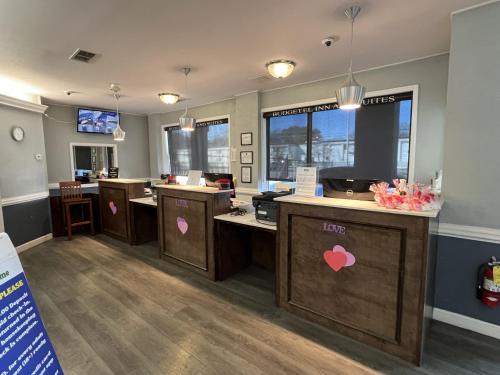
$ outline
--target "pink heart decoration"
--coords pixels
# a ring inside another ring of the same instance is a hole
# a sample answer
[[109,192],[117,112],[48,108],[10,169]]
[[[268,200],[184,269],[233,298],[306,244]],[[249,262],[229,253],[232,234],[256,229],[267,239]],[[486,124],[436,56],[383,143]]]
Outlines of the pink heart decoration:
[[185,219],[181,217],[177,217],[177,224],[178,228],[183,235],[188,231],[189,226]]
[[345,267],[349,267],[355,264],[356,260],[355,256],[351,253],[346,250],[343,246],[339,245],[335,245],[332,250],[326,250],[323,255],[326,262],[332,269],[336,272]]
[[109,207],[113,215],[116,215],[118,209],[114,203],[115,202],[111,201],[109,203]]
[[326,250],[323,255],[326,262],[329,266],[331,268],[336,272],[337,272],[345,266],[347,259],[346,253],[342,252],[334,252],[330,250]]

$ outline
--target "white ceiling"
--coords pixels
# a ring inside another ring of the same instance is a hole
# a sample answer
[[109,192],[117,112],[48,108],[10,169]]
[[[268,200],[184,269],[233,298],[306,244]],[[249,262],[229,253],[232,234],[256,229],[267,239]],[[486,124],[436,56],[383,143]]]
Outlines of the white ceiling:
[[[17,79],[36,88],[42,96],[57,102],[98,107],[114,107],[108,88],[111,82],[120,83],[124,97],[120,102],[121,110],[134,113],[164,112],[179,109],[183,104],[167,106],[158,100],[157,93],[167,91],[187,95],[191,106],[217,101],[245,92],[270,89],[324,78],[344,73],[348,62],[349,24],[342,11],[353,2],[341,0],[153,0],[130,1],[111,0],[0,0],[0,75]],[[482,2],[481,0],[359,0],[362,10],[355,25],[354,70],[360,70],[449,51],[450,12]],[[297,68],[292,76],[284,80],[264,80],[255,78],[266,74],[264,64],[276,58],[288,58],[297,62]],[[88,64],[67,60],[77,47],[100,54],[95,62]],[[328,49],[322,46],[321,39],[330,35],[340,35],[340,43]],[[184,93],[184,79],[180,69],[184,65],[192,66],[188,92]],[[66,96],[63,90],[72,90],[80,93]]]

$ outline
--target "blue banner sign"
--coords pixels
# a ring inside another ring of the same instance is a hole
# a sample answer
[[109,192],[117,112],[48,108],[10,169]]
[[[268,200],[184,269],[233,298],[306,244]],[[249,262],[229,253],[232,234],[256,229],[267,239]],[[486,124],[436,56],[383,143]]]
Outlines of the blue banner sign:
[[44,326],[30,290],[17,253],[8,235],[0,232],[0,375],[62,375],[63,372]]

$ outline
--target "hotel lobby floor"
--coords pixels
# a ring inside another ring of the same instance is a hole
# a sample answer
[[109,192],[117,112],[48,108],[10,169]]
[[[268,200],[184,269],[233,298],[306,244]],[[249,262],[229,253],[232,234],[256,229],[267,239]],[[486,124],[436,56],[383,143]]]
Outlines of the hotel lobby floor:
[[254,269],[222,282],[214,282],[156,258],[157,250],[152,245],[131,246],[102,235],[93,237],[77,236],[70,242],[63,239],[52,240],[20,254],[21,260],[46,326],[66,374],[215,374],[220,375],[253,374],[370,374],[379,373],[402,374],[500,374],[500,348],[499,341],[435,322],[428,340],[423,366],[419,368],[303,320],[277,308],[274,304],[272,280],[266,273]]

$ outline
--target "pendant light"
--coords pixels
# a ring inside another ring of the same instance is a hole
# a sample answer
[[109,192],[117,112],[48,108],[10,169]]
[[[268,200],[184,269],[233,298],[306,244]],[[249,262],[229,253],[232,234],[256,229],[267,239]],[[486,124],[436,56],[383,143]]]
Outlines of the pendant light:
[[113,93],[113,95],[116,101],[116,106],[117,124],[116,128],[113,131],[113,136],[115,141],[124,141],[126,132],[120,127],[120,118],[118,105],[120,87],[116,84],[111,84],[110,89]]
[[362,8],[359,6],[353,6],[345,10],[345,14],[351,22],[350,56],[350,61],[348,75],[346,80],[340,88],[336,90],[336,98],[340,109],[345,110],[349,110],[359,108],[363,101],[365,94],[365,87],[360,85],[355,79],[352,70],[352,49],[353,43],[354,21]]
[[[194,131],[196,122],[195,118],[187,116],[187,112],[188,108],[187,103],[187,99],[186,101],[185,107],[185,111],[183,114],[179,119],[179,123],[181,130],[186,131]],[[192,68],[186,67],[183,70],[185,77],[185,93],[187,93],[188,83],[187,83],[188,78],[187,78]]]

